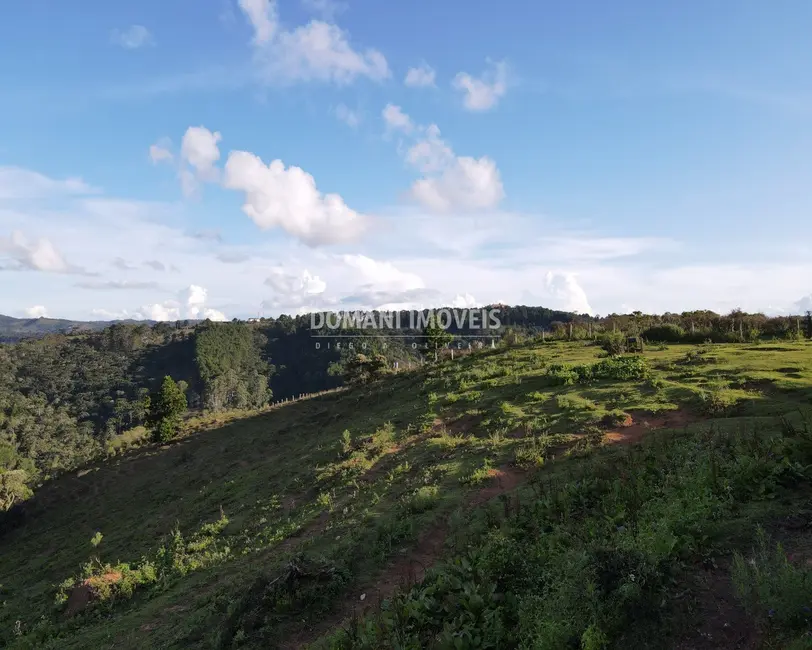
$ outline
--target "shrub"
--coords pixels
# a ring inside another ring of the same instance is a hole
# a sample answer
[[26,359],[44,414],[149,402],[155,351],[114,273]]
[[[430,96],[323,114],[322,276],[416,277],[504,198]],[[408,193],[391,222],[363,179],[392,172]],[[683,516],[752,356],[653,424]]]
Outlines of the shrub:
[[653,326],[645,330],[642,335],[645,340],[654,342],[675,343],[682,341],[686,334],[685,330],[680,326],[673,324],[664,324]]
[[789,632],[807,630],[812,620],[812,569],[806,566],[798,568],[791,563],[780,544],[772,547],[766,534],[759,528],[757,532],[757,542],[751,558],[747,559],[740,553],[735,553],[732,572],[733,583],[736,596],[745,606],[750,613],[763,621],[770,621],[771,625],[780,627]]
[[434,485],[427,485],[417,489],[410,495],[406,498],[406,505],[409,512],[413,514],[418,514],[429,510],[435,507],[439,501],[440,495],[438,486]]
[[602,349],[610,355],[618,355],[624,353],[626,350],[626,336],[621,332],[612,332],[601,335],[598,339],[598,343]]

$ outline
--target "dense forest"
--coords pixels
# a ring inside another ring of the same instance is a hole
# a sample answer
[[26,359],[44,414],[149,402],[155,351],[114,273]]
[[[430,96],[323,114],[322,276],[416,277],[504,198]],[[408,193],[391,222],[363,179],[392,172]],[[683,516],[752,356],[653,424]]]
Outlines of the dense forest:
[[[28,495],[33,485],[103,454],[109,442],[126,431],[150,423],[150,406],[168,398],[159,394],[166,376],[177,382],[190,411],[262,408],[271,401],[337,387],[345,381],[366,381],[382,373],[419,364],[453,340],[456,347],[482,345],[481,332],[452,324],[445,333],[434,325],[425,329],[410,329],[408,311],[404,313],[402,330],[311,330],[311,315],[244,322],[115,323],[99,331],[87,328],[0,344],[0,511]],[[512,344],[529,336],[551,339],[594,340],[614,336],[636,336],[652,342],[731,342],[812,337],[811,316],[772,317],[735,311],[723,316],[709,311],[656,315],[638,313],[593,317],[535,307],[500,307],[502,326],[492,334]]]

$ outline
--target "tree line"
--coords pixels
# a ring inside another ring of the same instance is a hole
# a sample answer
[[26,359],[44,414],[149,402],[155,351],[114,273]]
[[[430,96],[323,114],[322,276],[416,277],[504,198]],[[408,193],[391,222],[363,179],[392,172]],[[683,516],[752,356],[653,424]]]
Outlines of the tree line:
[[[397,367],[406,368],[427,360],[434,360],[453,338],[456,345],[482,345],[475,331],[450,327],[444,330],[433,320],[420,332],[407,329],[373,330],[347,329],[313,332],[310,315],[285,316],[248,323],[183,322],[150,324],[116,323],[100,331],[56,334],[0,345],[0,511],[28,496],[36,483],[102,455],[109,441],[133,427],[146,426],[157,440],[169,440],[177,434],[187,410],[260,409],[274,399],[278,400],[376,379]],[[797,339],[812,336],[812,318],[806,316],[769,317],[736,311],[723,315],[705,311],[652,315],[637,313],[599,317],[574,314],[537,307],[501,307],[502,328],[493,335],[508,343],[530,335],[552,340],[603,338],[622,348],[627,336],[655,342],[753,341],[766,338]]]

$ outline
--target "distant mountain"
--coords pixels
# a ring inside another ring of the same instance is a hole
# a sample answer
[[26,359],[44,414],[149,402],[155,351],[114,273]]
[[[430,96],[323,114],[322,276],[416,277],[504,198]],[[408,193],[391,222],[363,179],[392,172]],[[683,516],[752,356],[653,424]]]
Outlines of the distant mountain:
[[[76,321],[61,319],[43,318],[21,319],[0,315],[0,343],[14,342],[27,338],[40,337],[49,334],[82,331],[99,331],[109,326],[114,322],[137,322],[132,320],[124,321]],[[148,321],[139,321],[148,324],[152,323]]]

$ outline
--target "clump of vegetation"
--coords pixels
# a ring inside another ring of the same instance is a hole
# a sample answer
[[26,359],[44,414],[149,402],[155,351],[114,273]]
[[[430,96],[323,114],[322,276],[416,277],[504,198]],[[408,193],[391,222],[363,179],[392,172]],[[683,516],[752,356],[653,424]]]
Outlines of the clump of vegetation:
[[[688,558],[700,557],[743,503],[765,498],[812,478],[812,445],[804,432],[791,427],[784,436],[766,432],[701,434],[667,438],[655,446],[608,457],[594,454],[572,468],[570,475],[548,485],[542,480],[535,484],[536,498],[469,541],[468,549],[429,573],[422,583],[396,596],[380,610],[331,635],[320,647],[373,649],[397,643],[407,647],[454,647],[455,639],[474,639],[485,647],[636,647],[655,638],[674,593],[671,587]],[[804,626],[807,602],[812,593],[806,570],[795,570],[783,558],[757,557],[754,563],[737,560],[735,571],[739,589],[767,619],[784,607],[786,626]],[[590,541],[583,544],[570,543],[584,536]]]
[[571,366],[566,364],[550,364],[547,368],[547,374],[558,383],[567,385],[574,384],[587,384],[600,380],[628,381],[648,378],[651,369],[645,357],[634,355],[607,358],[593,364],[587,364]]
[[598,343],[603,350],[611,356],[623,354],[627,351],[627,337],[619,331],[605,333],[598,338]]
[[799,645],[782,645],[782,647],[807,647],[799,644],[808,637],[812,618],[812,568],[805,565],[797,566],[790,561],[780,543],[772,545],[763,529],[758,528],[756,545],[751,556],[747,557],[737,551],[734,556],[732,578],[736,595],[746,607],[749,613],[757,618],[772,640],[781,642],[796,641]]
[[643,331],[642,335],[645,341],[667,343],[677,343],[684,340],[686,335],[685,329],[676,324],[663,324],[650,327]]
[[[83,567],[78,576],[67,578],[59,584],[55,598],[57,606],[70,605],[70,596],[77,588],[89,589],[91,602],[111,604],[115,601],[130,598],[136,588],[157,583],[165,585],[170,581],[212,563],[219,562],[230,555],[230,547],[218,545],[218,538],[230,520],[222,513],[217,521],[203,525],[187,540],[177,527],[152,557],[144,557],[134,565],[122,562],[113,563],[103,562],[97,557],[91,558]],[[95,549],[103,539],[98,531],[90,542]]]

